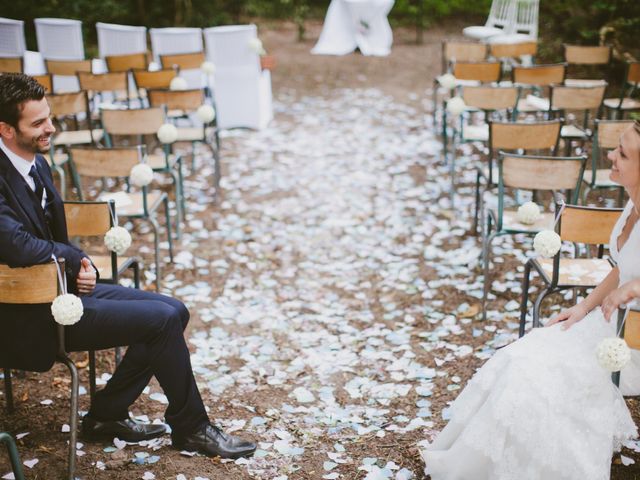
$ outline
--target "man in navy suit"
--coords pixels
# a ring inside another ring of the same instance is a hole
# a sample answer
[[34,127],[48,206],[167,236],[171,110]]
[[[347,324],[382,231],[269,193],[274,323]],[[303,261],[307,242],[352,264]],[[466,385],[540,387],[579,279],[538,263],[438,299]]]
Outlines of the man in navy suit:
[[[51,138],[55,131],[43,87],[32,78],[21,74],[1,74],[0,79],[0,261],[12,267],[22,267],[49,262],[53,256],[64,258],[69,291],[80,295],[85,310],[80,322],[65,328],[66,348],[71,351],[99,350],[120,346],[130,346],[106,387],[96,393],[89,412],[83,419],[82,434],[89,439],[118,437],[129,442],[149,439],[165,434],[165,426],[140,424],[129,418],[128,408],[136,400],[153,376],[157,378],[169,401],[164,420],[171,426],[173,447],[229,458],[248,456],[255,452],[255,444],[227,434],[210,423],[193,376],[189,353],[183,334],[190,315],[183,303],[170,297],[114,285],[97,284],[97,272],[88,256],[68,241],[63,203],[54,186],[50,168],[41,154],[49,151]],[[41,305],[0,305],[0,366],[45,371],[54,363],[56,348],[55,322],[48,307]]]

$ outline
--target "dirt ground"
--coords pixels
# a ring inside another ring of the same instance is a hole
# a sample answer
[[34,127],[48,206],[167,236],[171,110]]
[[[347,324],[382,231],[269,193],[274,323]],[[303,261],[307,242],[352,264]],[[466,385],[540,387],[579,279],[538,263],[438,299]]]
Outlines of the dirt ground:
[[[260,35],[268,52],[276,57],[277,65],[272,78],[274,97],[311,95],[328,96],[343,88],[358,89],[376,88],[393,97],[396,102],[410,105],[424,115],[429,113],[429,93],[434,76],[440,72],[440,42],[445,38],[458,36],[460,25],[439,25],[426,32],[424,45],[413,44],[415,33],[409,29],[395,29],[392,54],[385,58],[365,57],[357,53],[342,57],[312,56],[309,52],[320,32],[321,23],[309,23],[306,42],[297,43],[295,25],[286,23],[260,23]],[[61,433],[59,426],[68,422],[68,379],[63,367],[57,366],[45,374],[28,373],[14,380],[16,411],[10,415],[0,411],[0,429],[16,434],[30,432],[17,442],[22,460],[39,458],[38,466],[25,472],[28,479],[51,480],[65,478],[67,433]],[[103,450],[109,445],[91,443],[81,447],[84,455],[78,458],[77,478],[106,480],[142,478],[146,470],[153,470],[157,479],[175,479],[179,473],[188,478],[231,479],[270,478],[274,476],[253,476],[237,464],[201,457],[187,457],[168,447],[161,448],[157,453],[160,458],[156,464],[142,466],[112,458],[107,470],[95,468],[96,461],[109,461],[109,454]],[[420,479],[423,466],[415,444],[426,437],[419,429],[402,434],[390,434],[382,440],[371,434],[349,444],[349,454],[354,460],[352,466],[339,469],[345,479],[365,478],[366,473],[355,468],[365,456],[393,460],[402,467],[407,467]],[[247,418],[247,405],[255,407],[255,414],[266,415],[271,408],[279,408],[287,398],[287,388],[264,386],[250,393],[239,391],[217,398],[207,391],[203,393],[205,403],[210,406],[212,415],[230,418]],[[201,278],[197,269],[178,269],[168,264],[164,274],[183,285],[204,281],[211,286],[213,296],[224,289],[225,276]],[[324,456],[311,451],[295,462],[300,469],[289,474],[289,479],[320,479],[326,473],[323,469]],[[435,379],[436,389],[431,400],[436,430],[444,426],[438,412],[455,397],[456,392],[447,390],[445,379]],[[441,289],[437,298],[443,302],[442,309],[453,311],[460,304],[471,300],[457,289]],[[163,406],[145,396],[134,405],[133,412],[154,418],[162,416]],[[457,360],[455,372],[465,383],[482,361],[472,355]],[[638,465],[624,466],[615,458],[611,478],[618,480],[640,477]],[[202,222],[198,227],[186,226],[187,236],[196,234],[198,229],[215,230],[216,226],[208,210],[195,212],[193,218]],[[223,174],[225,161],[238,155],[242,142],[231,139],[222,143]],[[396,410],[415,411],[415,394],[394,400],[392,406]],[[209,326],[197,308],[193,310],[188,335]],[[209,243],[210,250],[200,256],[214,263],[223,253],[222,246]],[[99,371],[110,371],[114,366],[110,351],[99,354]],[[461,344],[478,342],[486,338],[486,332],[477,340],[466,331],[455,340]],[[419,274],[426,281],[437,280],[436,271],[423,265]],[[495,308],[519,296],[506,292],[491,304]],[[0,476],[11,470],[5,452],[0,454]],[[81,370],[83,385],[87,386],[87,371],[83,353],[74,357],[86,367]],[[629,399],[629,406],[638,422],[640,415],[637,400]],[[433,355],[425,352],[423,357],[415,360],[429,365],[433,365]],[[81,395],[80,410],[88,410],[88,395]],[[506,259],[505,270],[516,269],[517,261]],[[626,450],[624,454],[640,463],[640,455]],[[413,175],[416,180],[424,180],[424,172],[417,168]],[[151,252],[142,248],[139,252],[150,262]],[[376,314],[381,314],[382,306],[378,303],[373,309]],[[407,296],[401,300],[410,306],[413,297]],[[45,399],[54,400],[49,406],[40,404]],[[337,384],[344,383],[344,379],[335,378]],[[282,111],[276,114],[284,117],[288,112]],[[260,440],[256,434],[247,434],[252,438]],[[229,192],[222,192],[222,202]],[[334,443],[326,438],[327,447]],[[207,208],[219,208],[211,203]]]

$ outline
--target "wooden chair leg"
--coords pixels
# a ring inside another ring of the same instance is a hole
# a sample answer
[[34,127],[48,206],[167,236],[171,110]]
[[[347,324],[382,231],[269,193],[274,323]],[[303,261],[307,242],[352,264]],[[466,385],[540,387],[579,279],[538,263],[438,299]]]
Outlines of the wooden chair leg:
[[79,382],[77,368],[70,358],[66,357],[59,357],[59,360],[66,365],[70,372],[71,378],[70,421],[69,453],[68,454],[68,480],[75,480],[76,451],[78,422],[78,408]]
[[7,448],[10,459],[15,480],[23,480],[25,479],[21,463],[17,449],[16,445],[12,437],[8,433],[4,432],[0,432],[0,443],[5,443]]
[[13,394],[12,383],[12,379],[11,377],[12,373],[10,368],[4,368],[4,378],[6,409],[7,413],[12,413],[14,410]]

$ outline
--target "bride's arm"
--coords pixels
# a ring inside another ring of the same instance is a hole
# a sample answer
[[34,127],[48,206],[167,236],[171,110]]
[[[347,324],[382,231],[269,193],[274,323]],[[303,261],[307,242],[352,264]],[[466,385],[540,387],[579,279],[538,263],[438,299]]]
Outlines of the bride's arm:
[[583,300],[574,306],[561,312],[549,320],[546,326],[550,326],[560,322],[564,322],[562,329],[568,329],[572,325],[583,319],[589,312],[603,303],[604,299],[618,287],[619,277],[619,272],[618,267],[614,267],[600,284]]
[[609,293],[602,301],[602,309],[604,317],[609,320],[614,311],[621,305],[629,302],[636,298],[640,297],[640,279],[635,279],[626,283]]

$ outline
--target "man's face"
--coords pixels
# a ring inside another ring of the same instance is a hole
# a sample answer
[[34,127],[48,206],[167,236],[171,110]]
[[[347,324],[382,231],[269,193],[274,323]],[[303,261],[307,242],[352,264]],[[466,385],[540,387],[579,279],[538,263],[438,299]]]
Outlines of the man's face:
[[55,131],[50,116],[50,109],[45,97],[40,100],[31,100],[26,102],[23,106],[18,123],[17,128],[15,128],[14,146],[23,154],[27,154],[31,156],[37,153],[47,153],[50,147],[51,137]]

